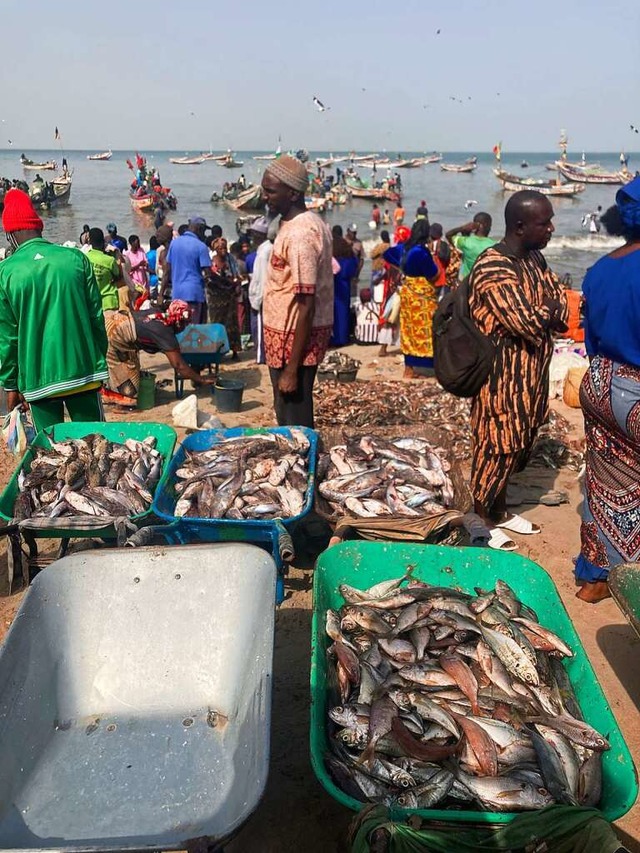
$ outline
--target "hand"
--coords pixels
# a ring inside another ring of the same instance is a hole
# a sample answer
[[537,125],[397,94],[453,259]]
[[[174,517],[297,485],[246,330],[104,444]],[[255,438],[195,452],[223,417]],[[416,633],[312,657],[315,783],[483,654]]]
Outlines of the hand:
[[23,396],[20,392],[16,391],[7,391],[7,408],[9,412],[13,411],[16,407],[20,407],[22,411],[26,410],[26,404]]
[[206,386],[215,385],[216,381],[217,381],[216,377],[212,376],[207,376],[205,377],[201,377],[197,380],[196,384],[204,385]]
[[296,392],[298,385],[298,380],[297,369],[293,368],[288,364],[283,370],[279,378],[278,387],[281,394],[292,394]]

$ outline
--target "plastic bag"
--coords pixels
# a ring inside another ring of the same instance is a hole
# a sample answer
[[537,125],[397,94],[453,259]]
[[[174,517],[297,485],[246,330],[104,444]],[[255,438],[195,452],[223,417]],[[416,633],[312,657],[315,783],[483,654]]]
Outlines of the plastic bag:
[[25,412],[22,411],[18,406],[4,418],[2,429],[3,436],[8,450],[16,456],[22,456],[27,448],[28,444],[32,442],[35,437],[35,431]]

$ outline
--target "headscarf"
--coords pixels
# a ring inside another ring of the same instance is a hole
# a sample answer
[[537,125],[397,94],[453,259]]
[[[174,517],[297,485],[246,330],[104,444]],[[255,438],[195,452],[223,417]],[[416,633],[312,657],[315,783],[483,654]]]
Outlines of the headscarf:
[[637,231],[640,227],[640,176],[622,188],[617,191],[616,198],[616,203],[621,218],[625,228],[631,231]]
[[397,245],[406,242],[410,238],[411,234],[411,229],[404,225],[400,225],[395,229],[394,236],[395,244]]
[[191,318],[191,310],[187,302],[183,300],[177,299],[172,301],[165,312],[157,312],[147,316],[147,320],[159,320],[166,326],[172,327],[180,330],[190,322]]

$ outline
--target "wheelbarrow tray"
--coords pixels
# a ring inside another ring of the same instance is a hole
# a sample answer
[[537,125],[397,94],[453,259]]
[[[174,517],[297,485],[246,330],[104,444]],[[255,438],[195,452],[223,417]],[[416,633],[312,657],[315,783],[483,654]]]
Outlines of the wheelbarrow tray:
[[[33,447],[50,448],[51,440],[58,442],[70,439],[83,438],[88,435],[98,433],[114,443],[123,443],[128,439],[141,441],[153,435],[157,439],[156,450],[162,455],[164,472],[172,455],[176,441],[176,434],[174,429],[164,424],[149,422],[66,422],[55,425],[49,429],[39,432],[23,456],[14,473],[0,496],[0,518],[6,521],[13,520],[14,506],[19,493],[18,478],[21,471],[29,472],[35,453]],[[87,530],[64,528],[62,518],[52,520],[52,527],[39,527],[31,532],[38,538],[83,538],[92,537],[115,538],[116,534],[113,525]],[[130,520],[138,525],[151,515],[151,506],[146,512],[129,517]]]
[[[331,796],[350,809],[359,811],[364,805],[340,790],[329,776],[324,763],[324,756],[329,750],[327,731],[327,687],[326,650],[330,642],[325,632],[326,611],[330,608],[339,608],[344,603],[338,587],[344,583],[363,588],[403,575],[409,566],[415,566],[413,577],[435,585],[450,586],[472,593],[474,586],[493,588],[497,579],[505,580],[520,598],[537,612],[541,623],[559,635],[573,649],[574,657],[563,661],[586,721],[608,737],[612,749],[603,754],[603,790],[600,808],[606,820],[613,821],[625,814],[634,803],[638,792],[636,772],[627,746],[582,645],[550,576],[537,564],[519,555],[477,548],[453,548],[445,546],[367,542],[348,542],[332,547],[321,555],[315,568],[312,631],[311,673],[311,717],[310,744],[312,765],[318,779]],[[515,813],[498,813],[464,809],[458,810],[431,809],[417,812],[427,820],[467,824],[502,824],[514,818]],[[397,819],[405,819],[411,812],[396,808]]]
[[304,433],[310,444],[307,456],[308,473],[304,504],[301,512],[297,516],[265,520],[234,520],[215,518],[202,518],[194,517],[182,518],[175,515],[175,508],[178,497],[175,490],[176,472],[183,465],[187,452],[199,452],[208,450],[226,439],[240,436],[255,437],[275,433],[288,437],[292,434],[289,427],[260,428],[235,427],[237,428],[199,431],[188,436],[182,443],[165,469],[158,485],[152,506],[155,515],[167,522],[178,522],[182,529],[189,532],[191,541],[198,541],[203,529],[219,531],[219,538],[223,540],[242,541],[262,541],[271,539],[271,533],[278,522],[286,528],[306,515],[312,507],[314,498],[317,445],[317,434],[309,428],[297,427]]
[[113,549],[73,554],[53,564],[35,579],[17,614],[0,654],[0,849],[114,850],[119,849],[183,849],[191,839],[205,837],[220,841],[233,833],[255,808],[263,792],[268,772],[272,664],[274,629],[275,566],[271,557],[259,548],[239,543],[169,548]]

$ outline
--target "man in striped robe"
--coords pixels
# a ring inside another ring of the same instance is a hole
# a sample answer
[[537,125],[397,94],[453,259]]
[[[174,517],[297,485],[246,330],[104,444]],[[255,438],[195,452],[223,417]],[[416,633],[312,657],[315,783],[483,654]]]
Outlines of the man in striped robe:
[[502,242],[484,252],[475,263],[470,278],[470,303],[472,316],[478,327],[495,344],[495,358],[489,377],[472,403],[471,417],[473,440],[471,485],[476,511],[491,527],[490,547],[511,551],[517,547],[506,532],[528,534],[539,532],[539,528],[520,516],[507,513],[506,495],[509,478],[526,466],[538,429],[548,418],[549,366],[553,350],[552,333],[566,329],[568,313],[566,298],[557,278],[549,269],[540,250],[546,246],[553,232],[553,207],[547,198],[538,192],[528,190],[514,193],[505,207],[506,233]]

